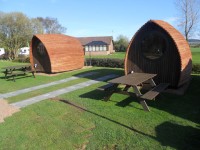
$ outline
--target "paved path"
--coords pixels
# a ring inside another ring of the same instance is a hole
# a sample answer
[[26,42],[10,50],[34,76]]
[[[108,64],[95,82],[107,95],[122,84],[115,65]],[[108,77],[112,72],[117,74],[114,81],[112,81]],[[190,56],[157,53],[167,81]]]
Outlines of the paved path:
[[19,102],[13,103],[10,105],[15,106],[21,108],[35,103],[43,100],[55,97],[59,95],[68,93],[72,91],[73,91],[89,86],[100,82],[101,81],[102,81],[113,78],[117,77],[117,75],[113,74],[105,76],[104,76],[100,78],[98,78],[95,80],[91,80],[71,86],[61,89],[51,92],[41,95],[27,99]]
[[0,99],[3,98],[7,98],[15,96],[29,92],[40,89],[51,86],[67,82],[73,80],[84,77],[90,76],[99,73],[97,72],[89,72],[91,73],[87,73],[71,77],[57,81],[41,85],[28,88],[20,90],[18,90],[16,91],[3,94],[0,94]]

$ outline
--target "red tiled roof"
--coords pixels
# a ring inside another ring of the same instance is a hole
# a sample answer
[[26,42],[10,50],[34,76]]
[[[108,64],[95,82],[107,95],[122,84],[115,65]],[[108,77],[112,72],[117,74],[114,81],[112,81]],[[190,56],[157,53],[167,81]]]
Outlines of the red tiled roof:
[[113,39],[113,37],[111,36],[103,36],[101,37],[77,37],[77,39],[83,44],[81,45],[85,45],[94,41],[100,41],[104,42],[109,45],[110,45],[110,44]]

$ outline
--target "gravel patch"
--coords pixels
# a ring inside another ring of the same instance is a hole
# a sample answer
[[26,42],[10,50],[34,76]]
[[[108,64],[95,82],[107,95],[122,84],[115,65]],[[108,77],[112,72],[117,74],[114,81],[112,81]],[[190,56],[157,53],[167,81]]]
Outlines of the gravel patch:
[[21,110],[17,107],[11,105],[7,103],[8,102],[2,99],[0,99],[0,123],[4,122],[4,120],[6,117],[13,116],[11,115],[17,112]]

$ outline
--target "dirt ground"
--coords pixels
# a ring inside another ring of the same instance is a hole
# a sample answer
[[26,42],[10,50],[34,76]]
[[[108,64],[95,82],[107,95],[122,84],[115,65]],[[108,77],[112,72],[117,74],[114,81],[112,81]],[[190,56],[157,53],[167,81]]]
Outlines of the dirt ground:
[[4,122],[4,118],[8,117],[15,113],[16,112],[20,111],[20,109],[15,107],[8,104],[7,101],[6,101],[2,99],[0,99],[0,123]]

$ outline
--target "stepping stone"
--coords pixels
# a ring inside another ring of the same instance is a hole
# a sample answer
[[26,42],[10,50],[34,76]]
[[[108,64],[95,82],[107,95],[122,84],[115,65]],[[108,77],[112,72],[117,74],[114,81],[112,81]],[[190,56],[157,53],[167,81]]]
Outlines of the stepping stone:
[[60,80],[52,82],[45,84],[44,84],[37,86],[32,87],[20,90],[18,90],[16,91],[3,94],[0,94],[0,98],[7,98],[15,96],[26,93],[36,90],[41,89],[47,87],[54,86],[52,85],[57,85],[63,83],[64,83],[77,79],[93,75],[97,74],[99,72],[90,72],[88,73],[87,73],[80,75],[75,76]]
[[27,99],[19,102],[13,103],[10,105],[15,106],[20,108],[25,107],[32,104],[39,102],[43,100],[48,99],[64,94],[80,89],[84,88],[86,87],[100,82],[103,81],[113,78],[117,77],[117,75],[113,74],[105,76],[95,79],[97,80],[91,80],[77,84],[75,84],[75,85],[64,88],[51,92],[41,95]]

